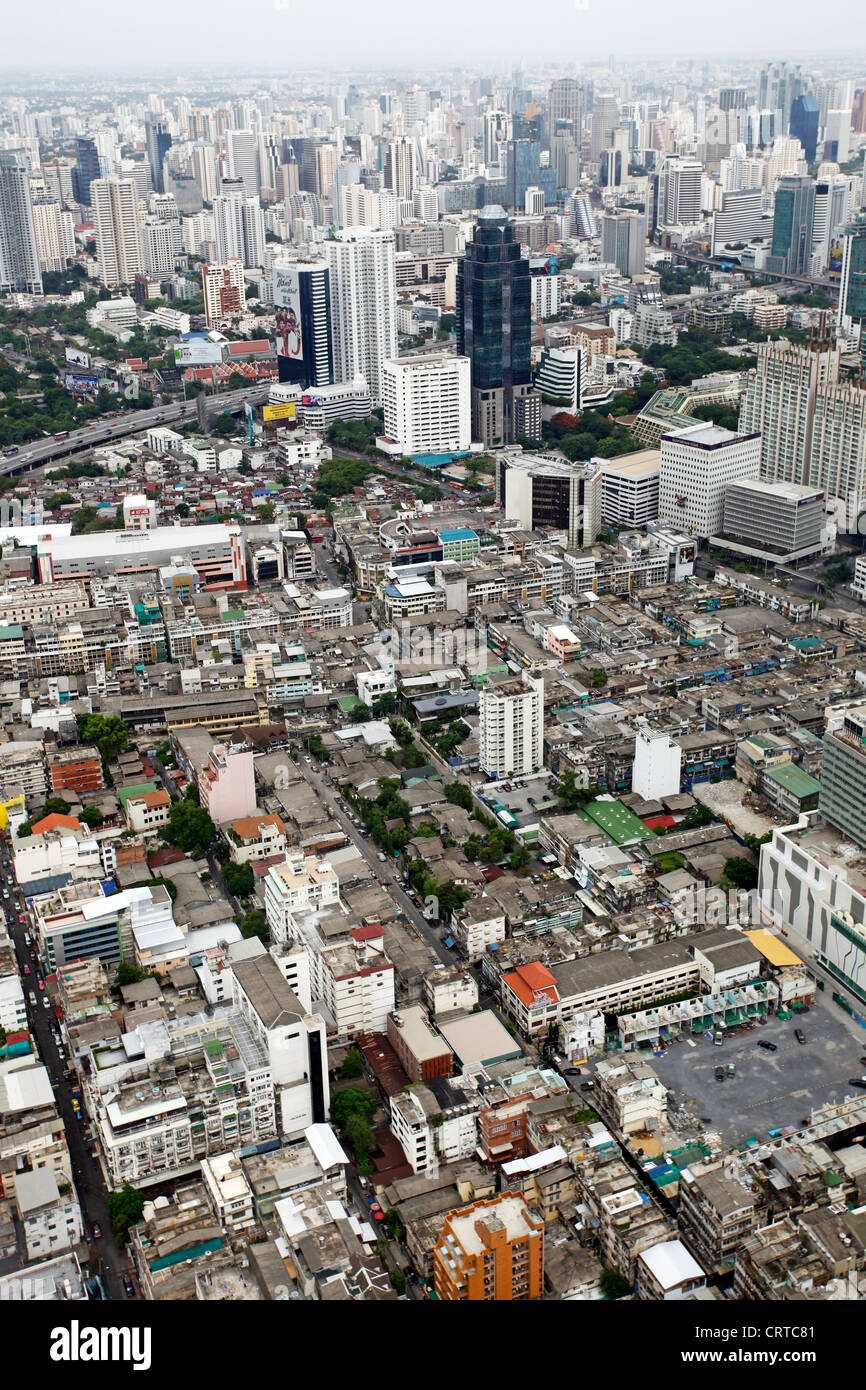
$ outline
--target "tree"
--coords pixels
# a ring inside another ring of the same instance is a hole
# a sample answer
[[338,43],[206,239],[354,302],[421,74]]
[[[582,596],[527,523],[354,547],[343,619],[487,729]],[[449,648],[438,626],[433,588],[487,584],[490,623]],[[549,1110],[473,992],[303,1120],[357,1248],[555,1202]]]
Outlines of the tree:
[[40,820],[46,817],[54,814],[61,815],[68,815],[71,808],[70,803],[61,797],[55,796],[47,799],[42,808],[39,818]]
[[254,886],[254,874],[250,862],[240,864],[228,861],[223,870],[223,876],[226,888],[230,894],[236,897],[247,897],[252,893]]
[[750,860],[742,856],[732,856],[725,859],[723,877],[730,887],[751,890],[757,886],[758,878],[758,867]]
[[110,1191],[107,1195],[108,1210],[117,1245],[122,1248],[128,1237],[129,1228],[141,1220],[145,1201],[144,1194],[127,1182],[119,1191]]
[[631,1293],[632,1289],[631,1285],[618,1269],[611,1268],[603,1271],[599,1281],[599,1288],[604,1298],[611,1301],[616,1300]]
[[563,773],[560,778],[556,793],[560,808],[564,813],[571,814],[590,801],[594,800],[599,790],[595,787],[582,787],[577,784],[575,772],[570,770]]
[[714,818],[712,811],[706,806],[700,804],[688,809],[681,820],[679,828],[685,830],[703,827],[710,824]]
[[33,834],[31,821],[22,821],[17,828],[17,838],[24,838]]
[[471,790],[463,783],[453,782],[445,786],[446,799],[449,803],[463,808],[468,812],[472,811],[473,803]]
[[190,515],[190,508],[188,504],[184,502],[179,502],[175,507],[175,514],[182,519]]
[[350,1116],[357,1113],[369,1121],[375,1112],[376,1103],[366,1090],[358,1088],[349,1088],[338,1092],[331,1098],[330,1113],[331,1121],[344,1131]]
[[405,1229],[399,1214],[396,1209],[390,1209],[384,1213],[384,1224],[388,1231],[392,1239],[402,1240],[405,1233]]
[[79,730],[82,743],[97,746],[104,765],[129,748],[128,730],[121,717],[117,715],[105,716],[98,714],[79,716]]
[[168,822],[163,828],[162,837],[166,842],[173,845],[195,858],[203,857],[216,835],[216,830],[212,820],[206,810],[199,805],[197,791],[191,787],[183,800],[174,802],[170,810]]
[[371,1169],[370,1154],[375,1146],[375,1139],[368,1119],[359,1111],[354,1111],[349,1115],[343,1128],[343,1135],[352,1147],[359,1171],[365,1172]]
[[246,938],[257,937],[267,945],[269,934],[265,911],[261,909],[254,909],[247,912],[240,926],[242,936]]
[[341,1079],[355,1079],[363,1076],[364,1072],[363,1056],[358,1048],[351,1048],[347,1052],[338,1074]]
[[116,968],[114,984],[118,988],[141,982],[147,977],[145,972],[131,962],[121,961]]
[[398,1295],[402,1295],[405,1293],[406,1285],[405,1275],[399,1270],[391,1270],[389,1273],[389,1281]]
[[97,807],[90,805],[85,805],[79,815],[79,820],[91,828],[96,828],[103,824],[104,817]]

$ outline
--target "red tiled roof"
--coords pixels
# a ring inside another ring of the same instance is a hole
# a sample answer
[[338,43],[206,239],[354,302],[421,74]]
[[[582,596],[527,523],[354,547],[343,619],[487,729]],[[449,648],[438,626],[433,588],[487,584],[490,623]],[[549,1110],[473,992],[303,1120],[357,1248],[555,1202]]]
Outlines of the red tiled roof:
[[528,1007],[533,1003],[535,995],[542,994],[554,1002],[559,998],[555,978],[547,968],[539,960],[518,966],[516,970],[505,975],[504,980],[521,1001]]
[[74,816],[53,813],[32,824],[32,833],[37,834],[42,834],[57,829],[64,829],[79,830],[83,828],[80,821]]

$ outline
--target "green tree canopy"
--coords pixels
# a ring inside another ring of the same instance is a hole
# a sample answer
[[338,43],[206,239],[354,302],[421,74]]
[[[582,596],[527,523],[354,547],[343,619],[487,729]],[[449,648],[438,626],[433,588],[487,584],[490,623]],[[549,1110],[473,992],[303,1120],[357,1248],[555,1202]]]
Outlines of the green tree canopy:
[[126,1242],[130,1227],[141,1221],[145,1200],[144,1194],[129,1183],[125,1183],[119,1191],[110,1191],[107,1195],[108,1210],[117,1244],[121,1248]]

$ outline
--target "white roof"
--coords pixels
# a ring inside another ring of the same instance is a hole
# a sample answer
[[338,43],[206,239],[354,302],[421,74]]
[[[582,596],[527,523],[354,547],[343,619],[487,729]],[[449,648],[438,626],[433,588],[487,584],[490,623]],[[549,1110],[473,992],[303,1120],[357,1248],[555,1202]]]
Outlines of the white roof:
[[31,536],[21,544],[38,544],[38,554],[51,556],[58,560],[67,559],[95,560],[104,556],[116,557],[162,551],[183,554],[187,548],[199,551],[205,547],[229,543],[230,536],[241,532],[237,525],[214,524],[190,527],[177,526],[152,528],[147,531],[113,531],[87,535],[71,536],[71,526],[67,529],[52,526],[47,537],[44,527],[12,528],[26,532]]
[[[40,1065],[33,1065],[32,1055],[11,1060],[0,1065],[0,1113],[7,1114],[53,1104],[54,1096],[47,1069]],[[16,1062],[24,1065],[15,1066]]]
[[567,1151],[560,1145],[555,1145],[545,1150],[534,1153],[527,1157],[514,1160],[502,1165],[502,1172],[510,1176],[538,1170],[567,1160]]
[[656,1245],[642,1252],[639,1256],[663,1289],[672,1289],[687,1280],[705,1277],[705,1272],[688,1251],[679,1239]]
[[323,1171],[336,1166],[348,1166],[349,1160],[336,1137],[334,1131],[330,1125],[325,1123],[318,1123],[310,1126],[304,1131],[304,1136],[313,1152],[316,1159]]

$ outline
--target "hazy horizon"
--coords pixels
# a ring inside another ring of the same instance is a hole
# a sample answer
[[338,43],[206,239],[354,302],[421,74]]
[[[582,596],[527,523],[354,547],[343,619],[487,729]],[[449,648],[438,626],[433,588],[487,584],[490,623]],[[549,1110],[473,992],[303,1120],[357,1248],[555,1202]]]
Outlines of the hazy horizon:
[[[314,9],[291,0],[191,0],[181,6],[169,0],[152,0],[147,9],[119,11],[106,0],[91,0],[84,25],[71,27],[68,4],[45,0],[30,9],[6,10],[0,72],[50,80],[81,72],[165,71],[169,76],[210,66],[213,71],[289,72],[327,68],[350,71],[457,69],[487,65],[491,68],[537,63],[564,66],[580,63],[667,58],[734,65],[784,59],[814,63],[834,58],[851,66],[862,60],[852,49],[816,48],[813,37],[815,10],[803,0],[776,0],[757,7],[749,0],[729,0],[722,14],[698,12],[688,0],[663,0],[654,6],[642,0],[552,0],[537,23],[524,3],[508,0],[445,0],[414,14],[399,0],[322,0]],[[862,42],[866,70],[866,33],[861,0],[837,0],[831,33]]]

